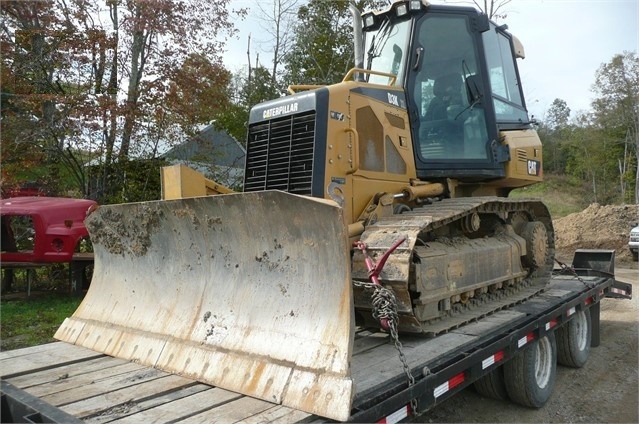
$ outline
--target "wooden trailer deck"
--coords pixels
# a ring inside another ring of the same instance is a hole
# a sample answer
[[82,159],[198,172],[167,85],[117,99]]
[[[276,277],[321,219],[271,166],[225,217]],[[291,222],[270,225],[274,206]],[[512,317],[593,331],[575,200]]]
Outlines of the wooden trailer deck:
[[[7,408],[5,396],[39,402],[36,414],[41,414],[34,422],[68,422],[74,418],[89,423],[124,422],[285,422],[312,421],[319,419],[301,411],[249,397],[146,366],[107,356],[85,348],[61,342],[57,342],[29,348],[0,352],[0,374],[3,386],[3,411]],[[583,303],[586,296],[595,296],[595,303],[611,283],[605,279],[586,277],[593,286],[589,288],[572,277],[555,277],[549,290],[534,299],[494,313],[480,320],[434,338],[402,337],[404,354],[417,381],[428,379],[438,385],[437,374],[441,369],[449,372],[456,362],[466,361],[475,354],[482,355],[499,340],[516,345],[517,331],[528,331],[539,326],[539,316],[547,316],[552,309],[560,317],[566,308]],[[406,389],[406,378],[396,350],[386,334],[361,330],[355,337],[352,374],[357,391],[353,405],[355,415]],[[425,377],[424,367],[433,373]],[[435,397],[437,402],[444,399]]]

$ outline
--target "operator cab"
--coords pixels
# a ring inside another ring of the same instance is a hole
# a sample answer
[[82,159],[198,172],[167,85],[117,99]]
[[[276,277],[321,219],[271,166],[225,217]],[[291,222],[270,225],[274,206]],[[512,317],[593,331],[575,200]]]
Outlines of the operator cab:
[[[427,5],[419,1],[396,2],[383,13],[369,13],[362,16],[365,43],[364,50],[364,65],[367,69],[398,75],[395,84],[403,87],[407,98],[417,171],[419,179],[454,178],[464,181],[482,181],[505,177],[505,163],[510,159],[508,148],[500,143],[499,131],[531,129],[514,57],[523,57],[521,48],[514,37],[473,8]],[[367,73],[369,83],[388,84],[388,77]]]

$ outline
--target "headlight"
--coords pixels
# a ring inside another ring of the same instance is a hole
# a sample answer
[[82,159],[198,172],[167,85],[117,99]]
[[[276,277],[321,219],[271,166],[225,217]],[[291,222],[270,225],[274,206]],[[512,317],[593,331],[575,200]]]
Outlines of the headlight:
[[396,13],[398,17],[400,17],[405,15],[408,13],[408,9],[407,4],[403,3],[405,4],[400,4],[396,9]]
[[63,240],[59,238],[54,238],[52,241],[52,247],[56,252],[60,252],[63,250],[64,244]]

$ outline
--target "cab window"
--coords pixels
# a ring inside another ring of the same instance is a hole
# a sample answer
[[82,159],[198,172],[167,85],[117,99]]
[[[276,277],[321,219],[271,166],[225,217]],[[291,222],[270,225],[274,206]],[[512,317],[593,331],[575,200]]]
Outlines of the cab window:
[[515,65],[515,58],[511,46],[510,39],[504,34],[498,31],[494,25],[491,25],[491,30],[487,31],[482,35],[486,51],[486,57],[488,69],[488,74],[491,86],[492,95],[497,121],[502,123],[515,122],[528,122],[528,117],[525,108]]

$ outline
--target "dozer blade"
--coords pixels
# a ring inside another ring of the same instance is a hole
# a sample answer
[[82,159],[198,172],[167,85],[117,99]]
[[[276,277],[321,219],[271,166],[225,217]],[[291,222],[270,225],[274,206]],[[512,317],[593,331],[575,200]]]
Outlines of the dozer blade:
[[103,206],[90,215],[86,221],[95,251],[94,275],[88,293],[72,317],[66,319],[55,335],[57,339],[189,377],[237,392],[337,420],[348,419],[353,395],[349,364],[354,336],[354,315],[347,236],[341,210],[332,202],[298,196],[276,191],[267,191],[186,199]]

